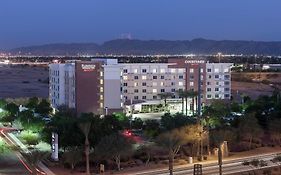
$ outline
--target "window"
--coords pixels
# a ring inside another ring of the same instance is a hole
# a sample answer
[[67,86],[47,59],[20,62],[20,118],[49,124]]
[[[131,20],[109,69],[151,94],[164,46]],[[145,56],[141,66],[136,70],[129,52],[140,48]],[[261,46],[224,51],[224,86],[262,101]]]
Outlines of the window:
[[137,100],[138,100],[138,96],[134,96],[134,99]]
[[190,82],[190,86],[194,86],[194,82]]
[[124,68],[123,73],[128,73],[128,71],[129,70],[125,69]]
[[164,82],[160,82],[160,85],[163,86],[164,86]]
[[178,69],[178,73],[184,73],[184,69]]
[[207,77],[210,79],[213,77],[210,75]]
[[202,68],[200,68],[200,72],[203,73],[204,71],[204,69]]
[[134,69],[134,73],[138,73],[138,69]]
[[134,93],[138,93],[138,89],[134,89]]
[[215,98],[219,98],[219,94],[215,94]]
[[161,79],[164,79],[164,76],[161,76]]
[[103,79],[101,79],[100,82],[100,84],[103,84]]
[[142,86],[146,86],[146,82],[144,82],[143,81]]
[[175,73],[177,71],[175,69],[171,69],[171,73]]
[[138,79],[138,76],[134,76],[134,79]]
[[103,95],[100,95],[100,100],[103,100]]
[[209,68],[208,67],[207,72],[211,72],[211,69]]
[[175,84],[175,82],[171,82],[171,86],[174,86]]
[[219,69],[217,68],[215,68],[214,72],[217,73],[219,72]]
[[175,89],[171,89],[171,92],[175,92]]
[[190,75],[190,80],[193,80],[194,79],[194,75]]
[[157,79],[157,76],[153,76],[153,79]]
[[136,81],[134,84],[134,87],[137,87],[138,85],[138,83]]
[[153,96],[153,99],[157,99],[157,96]]
[[231,90],[228,88],[224,88],[224,91],[229,92]]
[[123,83],[123,86],[127,86],[127,83]]
[[101,70],[100,75],[101,76],[103,76],[103,72]]
[[211,90],[211,88],[207,88],[207,92],[210,92]]
[[216,82],[217,87],[219,84],[219,82]]
[[165,91],[165,89],[161,89],[161,93],[164,93]]
[[215,88],[215,91],[218,92],[219,90],[219,88]]
[[152,71],[153,73],[157,73],[157,69],[154,68]]
[[103,103],[100,103],[100,108],[103,108]]
[[123,89],[125,90],[122,92],[127,93],[128,92],[127,89]]
[[153,93],[157,93],[157,89],[153,89],[152,91]]
[[146,93],[146,89],[142,89],[142,92],[145,93]]
[[153,86],[157,86],[157,82],[153,82],[152,84]]
[[183,82],[179,82],[179,86],[183,86]]
[[146,97],[147,96],[142,96],[142,100],[143,98],[145,101]]
[[225,98],[229,98],[231,96],[229,94],[225,94],[224,96]]
[[225,79],[229,79],[230,77],[230,75],[224,75]]
[[219,75],[215,75],[215,78],[218,79],[219,77]]
[[230,69],[226,68],[224,70],[225,73],[229,72],[229,70]]
[[142,73],[146,73],[148,71],[146,69],[142,69]]
[[183,75],[179,75],[179,79],[183,79]]
[[192,67],[189,72],[192,73],[194,73],[194,69]]
[[212,96],[211,94],[207,94],[207,98],[209,99],[213,97]]
[[225,85],[229,85],[231,83],[229,81],[225,81],[224,83]]
[[207,85],[211,85],[211,82],[207,82]]
[[142,78],[142,80],[146,80],[147,78],[147,76],[143,75]]
[[165,73],[166,72],[165,69],[160,69],[160,73]]

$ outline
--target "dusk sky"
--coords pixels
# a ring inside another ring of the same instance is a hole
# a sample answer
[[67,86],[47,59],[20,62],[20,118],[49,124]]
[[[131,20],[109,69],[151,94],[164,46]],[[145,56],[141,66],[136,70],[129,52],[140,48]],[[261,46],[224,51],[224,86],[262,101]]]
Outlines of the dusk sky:
[[91,42],[101,43],[108,40],[120,38],[123,34],[130,33],[133,39],[141,39],[146,40],[150,39],[183,40],[190,40],[196,38],[216,39],[246,40],[281,41],[281,0],[0,0],[0,48],[5,49],[22,46],[34,45],[52,43]]

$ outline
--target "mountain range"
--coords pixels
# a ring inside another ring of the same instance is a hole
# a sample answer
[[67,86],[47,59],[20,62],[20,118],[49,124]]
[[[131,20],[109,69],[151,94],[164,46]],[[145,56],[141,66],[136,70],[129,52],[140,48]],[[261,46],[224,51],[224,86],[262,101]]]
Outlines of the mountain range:
[[165,54],[215,54],[219,52],[226,54],[241,54],[250,55],[254,54],[265,55],[281,55],[281,42],[249,41],[245,41],[223,40],[220,41],[203,39],[199,38],[200,39],[188,40],[171,41],[165,40],[138,40],[120,39],[108,41],[102,44],[88,43],[54,44],[50,44],[35,46],[23,47],[12,49],[7,52],[14,54],[19,54],[23,55],[27,54],[36,55],[72,55],[72,56],[89,54],[88,55],[106,54],[125,55],[130,55]]

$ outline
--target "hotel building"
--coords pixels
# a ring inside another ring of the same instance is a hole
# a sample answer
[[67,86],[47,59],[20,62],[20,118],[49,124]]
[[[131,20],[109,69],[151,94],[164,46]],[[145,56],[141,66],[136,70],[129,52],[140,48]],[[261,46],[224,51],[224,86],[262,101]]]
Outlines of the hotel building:
[[[116,59],[96,59],[88,62],[80,61],[71,61],[64,63],[56,63],[50,65],[50,100],[53,107],[66,106],[70,108],[75,108],[78,113],[85,112],[93,112],[97,114],[103,114],[107,112],[111,113],[115,111],[121,111],[126,109],[126,105],[139,104],[147,105],[152,104],[160,104],[161,100],[158,94],[168,92],[173,93],[173,96],[167,101],[174,102],[181,102],[176,92],[180,90],[188,90],[201,91],[201,100],[202,105],[206,104],[212,99],[224,99],[229,100],[231,96],[231,78],[230,69],[231,63],[209,63],[202,60],[174,59],[169,59],[167,63],[118,63]],[[175,111],[180,112],[178,108],[174,108]]]

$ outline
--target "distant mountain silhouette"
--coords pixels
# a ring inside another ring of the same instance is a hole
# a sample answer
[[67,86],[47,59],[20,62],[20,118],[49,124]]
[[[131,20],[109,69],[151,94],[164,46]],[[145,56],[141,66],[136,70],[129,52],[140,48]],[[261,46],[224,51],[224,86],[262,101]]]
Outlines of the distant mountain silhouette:
[[198,54],[215,54],[219,52],[226,54],[248,54],[281,55],[281,42],[273,42],[251,41],[240,41],[224,40],[220,41],[212,40],[200,39],[176,41],[160,40],[146,40],[148,41],[140,40],[119,39],[115,40],[108,41],[100,45],[93,43],[83,43],[61,44],[51,44],[45,45],[16,48],[9,51],[14,54],[19,53],[23,54],[44,55],[69,55],[88,54],[92,55],[99,54],[133,54],[137,55],[156,54],[191,54],[189,53]]

